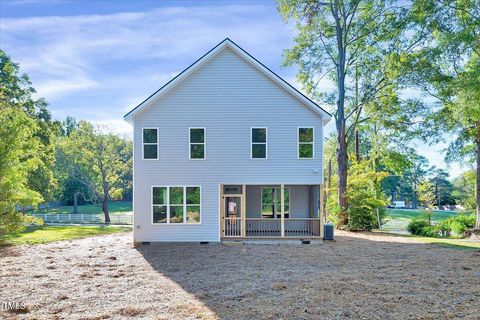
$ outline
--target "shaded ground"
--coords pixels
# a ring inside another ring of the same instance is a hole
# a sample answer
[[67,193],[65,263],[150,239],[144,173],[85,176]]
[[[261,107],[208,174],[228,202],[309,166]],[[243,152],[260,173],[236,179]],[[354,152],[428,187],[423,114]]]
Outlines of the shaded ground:
[[0,297],[5,301],[25,302],[29,308],[26,314],[0,313],[0,318],[75,319],[311,319],[477,319],[480,312],[480,250],[460,250],[415,242],[410,238],[371,234],[355,234],[338,232],[336,242],[326,242],[322,245],[260,245],[238,246],[210,245],[157,245],[132,247],[130,234],[119,234],[39,245],[8,248],[0,252]]

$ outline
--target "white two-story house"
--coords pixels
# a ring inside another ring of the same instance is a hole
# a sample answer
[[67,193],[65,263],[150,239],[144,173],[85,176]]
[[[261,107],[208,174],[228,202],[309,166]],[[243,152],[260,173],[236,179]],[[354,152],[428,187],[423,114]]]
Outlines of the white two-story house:
[[310,239],[323,237],[323,225],[319,205],[323,180],[323,128],[331,118],[330,114],[297,90],[229,39],[225,39],[127,114],[124,119],[133,125],[134,139],[134,242],[217,242],[228,239]]

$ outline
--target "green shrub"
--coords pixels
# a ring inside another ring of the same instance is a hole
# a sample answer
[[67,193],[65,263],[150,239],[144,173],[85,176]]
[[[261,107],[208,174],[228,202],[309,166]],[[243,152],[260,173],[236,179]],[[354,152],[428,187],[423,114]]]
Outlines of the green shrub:
[[407,225],[407,229],[411,234],[416,235],[420,235],[423,229],[427,227],[429,227],[428,221],[427,221],[423,219],[412,219],[410,223]]
[[347,228],[349,230],[355,231],[366,230],[370,231],[377,225],[376,218],[375,214],[373,213],[371,208],[365,206],[361,207],[354,207],[347,210],[348,219]]
[[439,237],[439,230],[437,226],[429,226],[427,225],[421,229],[419,235],[425,237]]
[[461,214],[454,216],[447,219],[445,220],[449,223],[451,231],[458,235],[463,235],[465,231],[466,230],[474,227],[476,218],[475,215],[469,214]]
[[447,219],[443,219],[445,220],[441,220],[438,224],[435,225],[436,230],[439,232],[441,236],[446,238],[450,236],[451,230],[451,224],[449,220]]
[[418,235],[428,237],[450,237],[451,233],[452,232],[459,236],[463,236],[464,232],[468,229],[474,227],[476,218],[475,215],[467,214],[458,214],[458,215],[445,219],[441,221],[434,226],[429,226],[428,220],[420,219],[414,219],[407,225],[407,229],[410,233],[414,235]]

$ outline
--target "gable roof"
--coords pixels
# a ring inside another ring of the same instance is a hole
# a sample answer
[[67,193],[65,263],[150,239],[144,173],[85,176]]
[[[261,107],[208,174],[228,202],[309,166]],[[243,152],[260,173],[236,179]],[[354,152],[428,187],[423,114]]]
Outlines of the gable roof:
[[125,113],[124,118],[128,123],[133,123],[133,119],[134,115],[140,112],[149,106],[151,102],[168,92],[180,82],[186,78],[192,73],[220,52],[227,47],[231,49],[264,74],[299,100],[304,104],[322,117],[324,126],[331,118],[331,114],[318,105],[271,70],[247,52],[230,39],[226,38],[176,76],[155,92],[126,114]]

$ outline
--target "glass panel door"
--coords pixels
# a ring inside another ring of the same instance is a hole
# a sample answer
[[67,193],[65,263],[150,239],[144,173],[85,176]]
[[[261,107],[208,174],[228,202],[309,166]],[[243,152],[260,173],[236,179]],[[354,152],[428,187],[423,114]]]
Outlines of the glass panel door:
[[242,235],[241,228],[242,223],[241,220],[241,196],[226,196],[224,202],[225,208],[224,213],[225,211],[224,223],[225,223],[224,227],[225,237],[239,237]]
[[233,197],[229,196],[225,196],[225,202],[226,208],[225,206],[226,217],[232,217],[241,218],[241,197],[237,196]]

